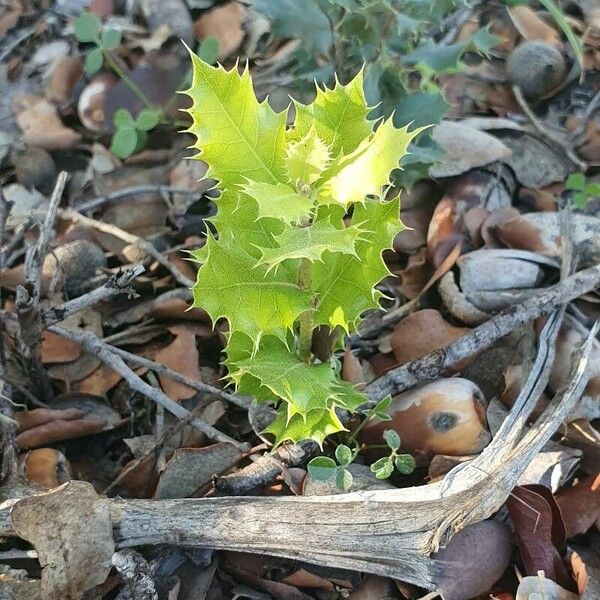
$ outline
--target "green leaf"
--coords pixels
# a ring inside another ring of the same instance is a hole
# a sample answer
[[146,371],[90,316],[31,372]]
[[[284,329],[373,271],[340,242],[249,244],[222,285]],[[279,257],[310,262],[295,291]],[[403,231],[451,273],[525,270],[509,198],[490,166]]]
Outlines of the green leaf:
[[580,172],[577,173],[573,173],[569,175],[565,183],[566,188],[570,190],[577,191],[584,191],[586,183],[586,179],[584,174]]
[[395,430],[386,430],[383,435],[385,441],[389,448],[393,450],[398,450],[401,445],[401,438]]
[[218,39],[212,36],[208,36],[198,45],[197,54],[201,60],[210,65],[214,65],[217,61],[220,51]]
[[286,271],[280,269],[277,273],[272,272],[268,273],[265,267],[257,266],[254,258],[238,245],[234,243],[228,244],[216,240],[209,235],[204,252],[205,260],[198,273],[198,279],[193,291],[194,305],[205,309],[215,323],[220,317],[228,320],[231,332],[239,331],[244,332],[256,343],[264,335],[273,334],[284,340],[287,332],[301,313],[309,309],[310,295],[299,288]]
[[81,42],[91,42],[96,40],[100,31],[101,25],[100,19],[95,15],[89,12],[84,12],[74,21],[74,33],[77,39]]
[[337,416],[334,409],[318,410],[314,410],[310,412],[305,416],[298,414],[288,418],[286,406],[282,406],[278,411],[278,415],[275,421],[264,431],[275,436],[275,447],[286,441],[290,441],[294,443],[307,439],[312,439],[322,447],[323,442],[326,437],[345,430],[345,429]]
[[317,89],[317,94],[313,103],[308,106],[297,103],[296,108],[297,114],[293,129],[288,134],[289,140],[298,141],[308,135],[313,126],[320,139],[327,145],[332,156],[336,158],[342,153],[347,154],[355,150],[362,141],[372,133],[373,121],[368,121],[367,117],[371,110],[367,105],[364,94],[363,85],[363,70],[347,84],[343,85],[336,80],[334,88]]
[[319,190],[318,201],[322,203],[337,203],[345,207],[353,203],[363,202],[368,195],[380,196],[383,187],[389,185],[391,171],[399,167],[400,160],[406,153],[409,144],[424,128],[416,129],[409,132],[407,127],[396,129],[391,118],[382,123],[372,135],[367,138],[350,154],[340,158],[330,170],[330,177]]
[[337,466],[334,460],[328,457],[322,456],[314,458],[308,463],[307,468],[309,475],[314,479],[318,481],[324,481],[330,479],[336,475],[337,471]]
[[313,204],[311,199],[295,192],[290,186],[281,183],[273,184],[253,181],[249,181],[240,188],[247,195],[254,199],[258,207],[258,217],[263,218],[269,217],[280,220],[287,224],[299,223],[309,219]]
[[324,143],[318,135],[315,127],[313,126],[306,135],[296,142],[292,142],[288,145],[285,165],[290,182],[297,187],[309,186],[319,179],[331,160],[330,154],[328,146]]
[[116,49],[120,45],[122,38],[122,32],[118,30],[111,29],[107,29],[102,32],[101,39],[101,44],[105,50],[112,50]]
[[352,486],[353,480],[353,476],[348,470],[344,469],[338,469],[336,476],[336,485],[339,490],[343,492],[349,492]]
[[310,48],[314,48],[321,52],[327,52],[333,41],[330,21],[326,15],[313,0],[255,0],[250,0],[250,5],[273,22],[273,29],[276,35],[281,38],[298,38]]
[[276,396],[285,400],[288,404],[288,420],[295,414],[307,415],[310,411],[328,409],[337,402],[341,391],[334,373],[329,364],[311,364],[304,362],[289,349],[283,341],[272,336],[263,337],[254,356],[236,362],[230,366],[233,370],[230,375],[235,382],[243,375],[250,375],[258,380]]
[[353,459],[353,453],[351,449],[347,446],[343,444],[341,444],[336,447],[335,453],[336,459],[339,465],[345,466],[351,463]]
[[126,129],[135,128],[135,121],[131,113],[126,109],[121,108],[116,111],[113,116],[113,123],[116,129]]
[[580,209],[585,209],[586,206],[588,201],[588,198],[585,192],[576,192],[573,196],[573,202],[576,207]]
[[112,137],[110,149],[113,154],[119,158],[124,159],[130,156],[135,152],[138,145],[138,136],[137,131],[133,128],[126,128],[122,129],[118,129]]
[[394,470],[394,465],[391,457],[387,456],[380,459],[371,465],[370,470],[374,473],[376,478],[381,480],[386,479],[390,477]]
[[586,185],[585,190],[585,194],[590,198],[592,198],[600,196],[600,183],[590,183]]
[[504,41],[504,38],[491,34],[488,28],[484,27],[479,29],[474,35],[471,40],[471,44],[477,52],[489,58],[489,54],[492,49],[500,44]]
[[402,62],[407,65],[415,65],[420,64],[425,65],[431,69],[436,73],[451,72],[456,71],[459,67],[459,60],[465,48],[465,44],[461,43],[445,45],[437,44],[433,40],[429,40],[402,58]]
[[91,75],[95,73],[102,68],[104,57],[102,51],[98,48],[94,48],[87,53],[85,57],[84,69],[87,74]]
[[273,236],[278,247],[261,249],[263,254],[258,264],[267,265],[269,270],[277,266],[285,260],[304,258],[312,262],[321,261],[324,252],[351,255],[358,258],[355,247],[363,231],[357,226],[352,226],[340,229],[335,227],[329,220],[317,221],[308,227],[292,228],[287,228],[279,235]]
[[385,249],[390,248],[394,237],[404,228],[399,219],[399,202],[397,198],[388,202],[370,200],[363,205],[355,205],[351,224],[359,224],[364,231],[356,245],[357,258],[351,255],[325,254],[325,263],[314,263],[311,268],[311,290],[318,295],[314,319],[317,324],[333,327],[340,326],[347,332],[354,330],[362,313],[369,309],[378,308],[381,294],[373,290],[374,286],[390,273],[383,260],[382,253]]
[[192,87],[185,92],[192,98],[192,107],[188,110],[194,122],[188,131],[196,137],[197,141],[194,147],[200,151],[198,157],[210,164],[206,176],[218,179],[223,187],[246,183],[247,179],[269,183],[286,182],[284,171],[284,150],[286,117],[285,113],[276,114],[266,101],[259,103],[255,97],[248,68],[240,75],[235,67],[228,71],[220,67],[211,67],[191,52],[193,71]]
[[160,121],[160,111],[151,109],[143,109],[138,115],[135,120],[135,125],[136,129],[143,131],[149,131],[153,129],[157,126]]
[[449,108],[449,104],[445,100],[442,94],[438,89],[433,91],[419,91],[403,95],[395,104],[393,117],[394,123],[398,128],[412,123],[413,127],[421,127],[433,122],[439,122]]
[[413,456],[409,454],[401,454],[396,456],[394,463],[396,470],[400,473],[406,475],[411,474],[415,470],[416,466],[416,462]]

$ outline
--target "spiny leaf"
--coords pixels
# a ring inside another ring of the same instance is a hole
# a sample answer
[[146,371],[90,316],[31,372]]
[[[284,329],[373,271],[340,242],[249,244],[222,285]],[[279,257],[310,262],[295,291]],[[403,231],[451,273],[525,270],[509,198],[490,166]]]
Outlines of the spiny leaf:
[[286,441],[290,441],[294,443],[307,439],[312,439],[322,447],[324,439],[328,436],[346,430],[336,414],[334,409],[325,409],[313,410],[304,417],[299,414],[294,415],[288,421],[286,408],[283,406],[278,409],[278,416],[269,426],[264,432],[275,436],[275,447]]
[[298,223],[308,219],[314,202],[308,197],[300,195],[289,186],[281,183],[273,184],[254,181],[248,181],[248,183],[241,188],[244,193],[252,198],[258,204],[258,217],[271,217],[282,221],[287,224]]
[[290,140],[299,140],[306,136],[313,126],[320,138],[328,146],[333,157],[349,153],[356,149],[362,140],[371,134],[373,127],[373,122],[366,119],[371,109],[367,106],[363,89],[363,70],[346,85],[341,85],[337,79],[334,88],[317,89],[317,96],[311,105],[296,104],[297,114],[294,127],[287,135]]
[[354,329],[361,313],[369,309],[378,308],[378,300],[381,295],[372,288],[390,273],[383,260],[382,255],[383,250],[390,248],[395,235],[404,228],[399,219],[399,200],[395,199],[388,202],[369,200],[363,205],[358,204],[354,208],[352,223],[360,223],[363,230],[361,237],[363,241],[358,241],[356,245],[356,256],[333,254],[325,254],[325,263],[315,263],[311,270],[311,290],[319,295],[315,313],[315,321],[319,324],[333,327],[340,326],[348,332]]
[[298,228],[287,228],[279,235],[273,236],[278,247],[261,249],[262,256],[258,264],[266,264],[270,270],[286,260],[305,258],[311,262],[320,261],[324,252],[339,254],[347,254],[357,257],[355,246],[363,231],[358,225],[342,228],[336,228],[329,220],[317,221],[308,227]]
[[337,401],[339,394],[335,374],[328,364],[309,364],[303,361],[288,349],[283,341],[272,336],[264,336],[256,352],[252,357],[234,362],[231,377],[236,381],[243,375],[250,375],[258,380],[275,395],[285,400],[288,404],[288,419],[297,413],[306,416],[311,410],[328,408]]
[[191,97],[193,104],[188,111],[194,120],[188,131],[198,138],[194,147],[200,151],[199,156],[210,165],[207,176],[217,178],[223,187],[244,183],[246,179],[274,183],[285,181],[283,162],[286,118],[285,113],[275,114],[266,101],[259,104],[255,97],[248,68],[240,75],[234,66],[229,72],[221,67],[212,67],[190,52],[193,69],[192,87],[185,92]]
[[332,202],[347,206],[353,203],[363,202],[368,195],[380,196],[383,187],[389,185],[391,171],[399,167],[399,161],[406,154],[408,146],[412,139],[421,132],[422,128],[408,132],[408,126],[397,130],[394,126],[392,117],[382,123],[373,134],[362,141],[358,147],[351,154],[341,157],[328,171],[329,179],[323,184],[318,197],[319,202],[327,203]]
[[296,142],[290,142],[287,149],[287,155],[285,161],[286,168],[289,179],[296,187],[309,186],[317,181],[330,162],[331,158],[328,146],[324,143],[318,135],[315,127],[313,125],[306,135]]
[[268,273],[265,267],[257,266],[254,258],[234,243],[226,244],[209,236],[204,253],[205,261],[198,272],[198,280],[193,289],[194,305],[204,308],[215,322],[221,317],[228,320],[231,332],[244,331],[256,344],[262,335],[272,334],[284,339],[287,331],[301,313],[308,310],[310,297],[308,293],[300,289],[285,270]]

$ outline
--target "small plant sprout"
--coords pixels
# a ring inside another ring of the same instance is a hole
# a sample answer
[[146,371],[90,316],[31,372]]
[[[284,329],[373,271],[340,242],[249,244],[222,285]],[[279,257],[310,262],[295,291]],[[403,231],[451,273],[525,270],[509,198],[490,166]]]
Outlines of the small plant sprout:
[[343,444],[337,446],[335,453],[335,460],[329,457],[323,456],[317,457],[311,460],[308,465],[308,472],[316,481],[325,481],[335,478],[336,485],[339,490],[343,492],[350,491],[353,481],[352,475],[347,468],[354,460],[359,452],[355,449],[353,449]]
[[375,475],[377,479],[386,479],[390,477],[395,470],[401,474],[407,475],[413,472],[416,466],[415,458],[409,454],[400,454],[398,451],[401,445],[401,439],[397,432],[393,430],[386,430],[384,433],[384,438],[387,446],[390,450],[389,455],[379,459],[370,466],[371,470]]
[[[390,191],[390,177],[420,129],[395,128],[392,119],[373,121],[364,95],[362,71],[345,86],[338,82],[333,89],[318,89],[313,105],[295,104],[295,122],[288,130],[286,112],[276,113],[266,101],[257,102],[247,66],[241,74],[235,68],[212,67],[192,53],[193,79],[190,90],[192,125],[188,132],[196,137],[197,156],[210,165],[207,176],[216,179],[222,194],[216,199],[217,213],[211,221],[218,235],[208,232],[205,246],[191,254],[201,264],[193,291],[194,305],[204,308],[214,321],[225,318],[229,326],[226,351],[229,376],[240,393],[277,405],[277,417],[265,431],[273,436],[275,445],[311,438],[321,445],[327,436],[345,430],[336,411],[354,411],[368,400],[355,386],[341,379],[335,351],[343,348],[343,335],[355,331],[364,311],[379,308],[380,293],[374,288],[389,272],[381,255],[403,227],[399,219],[399,198]],[[329,357],[313,353],[313,335],[317,329],[328,331],[335,341]],[[329,460],[319,460],[314,468],[333,469]],[[338,459],[347,465],[351,455],[342,449]],[[346,485],[350,478],[342,473],[339,480]]]
[[588,183],[584,174],[579,172],[571,174],[567,179],[565,185],[566,189],[572,193],[572,201],[575,206],[580,209],[584,209],[589,201],[594,198],[600,197],[600,183]]

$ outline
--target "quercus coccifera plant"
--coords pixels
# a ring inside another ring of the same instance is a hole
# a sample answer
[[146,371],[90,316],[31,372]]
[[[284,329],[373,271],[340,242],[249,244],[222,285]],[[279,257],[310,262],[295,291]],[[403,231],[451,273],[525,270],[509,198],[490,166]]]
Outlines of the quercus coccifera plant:
[[193,83],[186,93],[192,98],[190,133],[196,137],[197,156],[210,165],[207,176],[216,179],[222,194],[216,199],[217,213],[212,222],[217,234],[208,233],[205,246],[191,254],[201,264],[193,291],[194,305],[206,310],[214,322],[224,317],[229,325],[226,366],[238,392],[277,405],[277,417],[266,431],[274,435],[276,444],[310,438],[321,444],[326,436],[344,429],[335,409],[355,410],[367,398],[352,385],[340,378],[338,361],[332,357],[317,359],[312,350],[313,333],[319,328],[348,333],[355,330],[362,313],[377,306],[381,294],[373,287],[389,274],[381,253],[391,246],[393,238],[401,229],[398,198],[384,199],[391,171],[397,167],[410,142],[420,130],[396,129],[391,118],[377,123],[368,119],[369,111],[363,92],[362,72],[346,85],[336,82],[334,89],[319,89],[312,105],[295,104],[295,122],[288,129],[286,112],[275,113],[266,101],[258,103],[247,66],[242,72],[211,66],[192,53]]

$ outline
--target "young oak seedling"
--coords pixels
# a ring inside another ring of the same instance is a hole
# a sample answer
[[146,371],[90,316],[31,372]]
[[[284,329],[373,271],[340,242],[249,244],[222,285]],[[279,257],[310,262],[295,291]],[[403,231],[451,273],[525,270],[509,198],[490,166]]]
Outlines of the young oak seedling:
[[326,329],[333,334],[354,331],[363,312],[378,307],[381,294],[373,287],[389,274],[381,255],[403,226],[399,220],[399,198],[383,199],[391,174],[420,130],[396,129],[391,119],[377,122],[368,120],[369,111],[363,92],[362,72],[347,84],[319,90],[312,105],[295,104],[295,122],[288,130],[286,112],[275,113],[266,101],[258,103],[247,66],[243,72],[210,66],[192,53],[193,77],[190,89],[192,124],[188,131],[196,137],[197,156],[209,164],[208,176],[216,179],[222,194],[216,199],[217,215],[211,220],[219,236],[208,234],[206,244],[192,255],[201,265],[193,291],[194,305],[206,310],[214,322],[224,317],[229,323],[226,365],[239,393],[276,404],[278,416],[268,429],[277,444],[310,438],[322,444],[325,437],[344,429],[335,409],[354,411],[367,400],[353,385],[340,379],[339,364],[332,356],[314,355],[313,333]]

